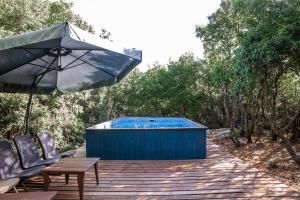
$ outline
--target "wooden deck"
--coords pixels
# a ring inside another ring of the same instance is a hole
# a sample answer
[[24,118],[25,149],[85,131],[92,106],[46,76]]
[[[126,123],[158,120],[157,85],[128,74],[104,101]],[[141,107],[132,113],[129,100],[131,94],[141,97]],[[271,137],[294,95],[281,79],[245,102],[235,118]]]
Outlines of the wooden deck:
[[[84,199],[94,200],[103,199],[138,199],[142,200],[151,199],[300,199],[300,194],[295,192],[288,191],[288,187],[280,182],[250,166],[239,159],[225,152],[218,146],[208,141],[208,159],[203,160],[147,161],[100,161],[99,166],[99,172],[100,186],[96,185],[94,172],[92,171],[87,174],[86,179]],[[70,177],[69,185],[64,184],[64,176],[53,177],[49,189],[55,191],[59,191],[55,199],[60,200],[79,199],[76,177]],[[41,190],[43,185],[39,177],[28,183],[30,190]]]

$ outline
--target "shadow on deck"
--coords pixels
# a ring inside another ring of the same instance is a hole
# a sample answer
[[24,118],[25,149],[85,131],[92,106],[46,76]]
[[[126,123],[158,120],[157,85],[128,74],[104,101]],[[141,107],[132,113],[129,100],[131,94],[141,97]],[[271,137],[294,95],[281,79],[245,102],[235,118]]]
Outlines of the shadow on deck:
[[[121,160],[111,161],[100,161],[99,166],[99,172],[100,186],[96,185],[93,171],[89,172],[86,176],[84,199],[139,199],[143,200],[148,199],[300,199],[299,193],[289,191],[287,186],[265,174],[250,166],[246,163],[226,152],[218,146],[208,140],[208,159],[204,160],[182,160],[160,161],[156,160],[150,161],[125,161]],[[59,191],[55,199],[79,199],[77,184],[77,180],[75,176],[71,176],[69,184],[67,186],[64,181],[64,176],[52,176],[49,190]],[[41,190],[43,186],[42,178],[36,178],[27,184],[30,190]],[[84,148],[79,148],[76,156],[84,156]]]

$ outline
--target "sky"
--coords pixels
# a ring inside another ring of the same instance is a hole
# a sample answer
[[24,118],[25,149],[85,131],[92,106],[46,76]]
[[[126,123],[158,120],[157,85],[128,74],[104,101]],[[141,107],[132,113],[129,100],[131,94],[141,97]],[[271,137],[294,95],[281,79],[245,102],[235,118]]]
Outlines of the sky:
[[112,33],[111,39],[117,44],[127,48],[135,48],[143,51],[143,61],[138,67],[141,71],[145,71],[151,67],[156,62],[163,65],[167,64],[169,59],[176,60],[181,55],[187,52],[192,52],[196,57],[203,58],[203,49],[200,39],[195,37],[195,25],[205,25],[208,21],[207,17],[217,10],[220,4],[221,0],[67,0],[74,3],[74,7],[73,11],[80,16],[95,28],[97,34],[101,33],[100,29],[104,28]]

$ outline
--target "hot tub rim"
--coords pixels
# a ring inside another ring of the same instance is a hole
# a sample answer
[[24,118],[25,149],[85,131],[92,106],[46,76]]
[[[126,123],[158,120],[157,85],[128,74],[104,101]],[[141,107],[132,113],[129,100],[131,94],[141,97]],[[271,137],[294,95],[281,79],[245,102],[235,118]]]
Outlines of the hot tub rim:
[[[189,129],[198,130],[206,130],[209,128],[203,125],[186,118],[182,117],[165,117],[167,118],[176,118],[185,120],[192,124],[193,124],[199,127],[170,127],[162,128],[158,127],[154,128],[100,128],[94,127],[98,125],[100,125],[98,124],[87,128],[84,130],[163,130],[191,130]],[[109,122],[112,122],[120,118],[129,118],[131,117],[122,116],[124,117],[119,117],[112,120],[107,121],[100,123],[101,124]],[[165,118],[164,117],[160,117],[163,118]],[[152,117],[155,118],[157,117]]]

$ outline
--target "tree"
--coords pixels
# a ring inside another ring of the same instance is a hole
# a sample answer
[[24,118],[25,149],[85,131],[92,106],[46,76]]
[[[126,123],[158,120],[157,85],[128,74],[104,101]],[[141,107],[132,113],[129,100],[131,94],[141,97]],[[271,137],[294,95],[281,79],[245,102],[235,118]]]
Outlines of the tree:
[[31,31],[40,29],[48,25],[47,20],[48,20],[50,3],[44,0],[28,0],[30,1],[24,0],[2,0],[0,3],[0,36],[3,37],[10,36],[15,34],[19,34],[27,31]]
[[[229,126],[231,130],[233,142],[238,144],[238,140],[235,138],[233,133],[241,133],[245,131],[247,136],[248,142],[252,142],[251,136],[255,130],[271,130],[273,136],[278,136],[284,143],[289,153],[296,162],[300,165],[300,158],[296,156],[295,150],[291,146],[288,134],[292,127],[299,126],[296,123],[300,118],[298,111],[294,114],[292,110],[298,110],[299,99],[291,90],[297,91],[299,87],[294,87],[291,82],[298,84],[298,82],[293,80],[298,79],[299,69],[299,44],[300,34],[299,27],[300,2],[288,0],[223,0],[219,9],[209,17],[209,23],[205,26],[197,26],[196,31],[197,37],[201,38],[203,42],[208,65],[207,76],[207,83],[223,101],[224,112]],[[239,124],[242,129],[235,131]],[[291,98],[294,100],[286,100]]]
[[91,32],[91,33],[95,33],[95,31],[93,27],[85,21],[77,14],[76,14],[72,11],[73,3],[69,3],[62,0],[58,0],[60,1],[49,2],[49,15],[47,19],[47,26],[59,23],[66,21],[73,23],[77,26],[84,30]]
[[98,36],[104,39],[108,39],[108,40],[112,41],[111,38],[111,34],[112,36],[111,32],[107,31],[106,29],[102,28],[101,30],[101,34]]
[[239,141],[234,136],[238,114],[238,108],[240,101],[240,95],[238,90],[235,90],[237,82],[235,82],[236,78],[234,71],[234,66],[233,61],[234,55],[234,51],[238,46],[238,42],[241,32],[240,25],[241,27],[240,13],[233,10],[233,1],[222,1],[220,8],[208,18],[210,22],[205,26],[196,26],[196,36],[202,40],[205,51],[205,54],[208,60],[210,81],[211,87],[215,88],[216,92],[220,95],[223,100],[223,104],[228,125],[230,128],[233,142],[239,145]]
[[[239,67],[238,70],[246,69],[247,72],[245,78],[252,78],[257,83],[256,87],[259,88],[260,93],[261,117],[270,128],[274,136],[279,136],[284,143],[288,151],[295,161],[300,165],[300,157],[297,157],[290,145],[287,138],[283,135],[284,131],[278,130],[278,122],[281,117],[278,104],[279,91],[282,86],[284,76],[290,73],[297,73],[299,70],[299,63],[300,25],[299,19],[300,9],[300,1],[260,1],[256,0],[254,1],[243,1],[247,9],[242,19],[244,21],[243,26],[244,32],[241,37],[236,60]],[[283,130],[287,130],[286,126]]]

